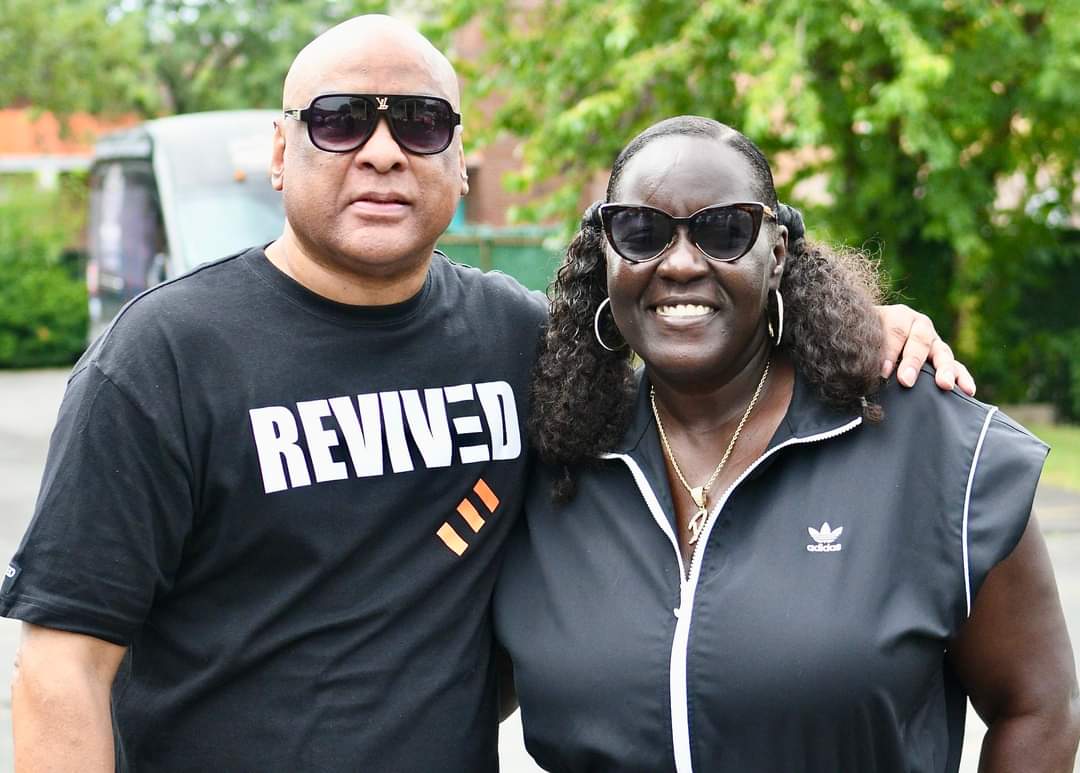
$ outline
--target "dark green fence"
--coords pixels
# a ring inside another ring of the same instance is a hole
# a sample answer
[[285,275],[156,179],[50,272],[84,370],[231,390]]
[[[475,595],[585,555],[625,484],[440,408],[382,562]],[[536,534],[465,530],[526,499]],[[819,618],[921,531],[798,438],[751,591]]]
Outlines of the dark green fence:
[[465,226],[443,236],[439,242],[439,248],[457,262],[475,266],[484,270],[498,270],[510,275],[531,289],[545,291],[561,261],[562,244],[553,230],[538,228],[496,228],[480,226]]

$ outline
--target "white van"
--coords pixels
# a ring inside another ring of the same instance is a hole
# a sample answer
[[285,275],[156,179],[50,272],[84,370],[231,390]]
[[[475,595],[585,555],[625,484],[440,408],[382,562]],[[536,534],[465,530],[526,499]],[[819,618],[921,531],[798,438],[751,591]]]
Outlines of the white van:
[[196,113],[152,120],[131,129],[107,135],[97,143],[90,173],[90,206],[87,240],[88,256],[87,271],[90,311],[90,340],[97,338],[127,300],[163,280],[183,273],[198,265],[255,244],[268,243],[281,234],[284,218],[281,196],[268,183],[274,120],[281,114],[271,109]]

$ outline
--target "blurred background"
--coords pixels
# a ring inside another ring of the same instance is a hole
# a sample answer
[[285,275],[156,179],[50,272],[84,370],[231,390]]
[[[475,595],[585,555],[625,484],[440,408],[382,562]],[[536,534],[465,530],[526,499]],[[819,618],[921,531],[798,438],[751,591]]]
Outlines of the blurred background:
[[[803,208],[811,235],[861,248],[880,259],[895,298],[927,312],[979,378],[980,395],[996,403],[1041,403],[1038,422],[1080,420],[1080,213],[1077,195],[1080,116],[1080,0],[971,0],[706,2],[618,0],[423,1],[267,0],[2,0],[0,15],[0,366],[17,367],[70,363],[84,343],[89,304],[78,299],[86,284],[86,256],[91,255],[90,292],[125,299],[153,281],[277,233],[281,215],[265,185],[270,113],[239,136],[225,128],[181,128],[101,146],[95,164],[94,145],[113,128],[139,133],[145,120],[209,110],[280,109],[280,84],[293,54],[323,28],[361,11],[387,11],[414,21],[451,55],[463,76],[465,133],[472,188],[443,247],[460,260],[508,269],[533,287],[544,287],[584,205],[601,195],[605,170],[626,140],[661,117],[687,112],[711,116],[745,131],[771,158],[783,198]],[[223,235],[183,246],[197,230]],[[173,162],[153,158],[154,142]]]
[[625,141],[656,119],[694,112],[732,124],[754,139],[772,160],[783,198],[803,209],[812,236],[861,248],[879,259],[895,298],[927,312],[978,377],[982,397],[999,404],[1036,404],[1036,424],[1080,421],[1080,212],[1077,195],[1080,112],[1080,2],[1073,0],[968,1],[709,2],[604,0],[425,1],[229,0],[2,0],[0,18],[0,367],[68,365],[114,309],[147,285],[279,232],[280,206],[265,184],[271,112],[246,127],[158,126],[146,121],[199,111],[280,109],[281,80],[295,52],[321,30],[355,13],[384,10],[413,21],[455,58],[464,86],[464,129],[472,188],[442,246],[457,259],[509,271],[533,287],[545,287],[583,206],[603,194],[605,171]]
[[[1051,532],[1065,541],[1080,523],[1080,0],[838,0],[834,2],[717,0],[398,1],[314,0],[0,0],[0,370],[0,397],[36,428],[0,426],[0,440],[32,434],[42,453],[66,370],[126,300],[158,281],[280,233],[282,204],[266,182],[270,135],[285,70],[300,47],[335,22],[368,11],[389,12],[414,22],[451,56],[464,82],[463,119],[471,188],[441,246],[454,259],[509,272],[533,288],[545,288],[585,206],[602,195],[606,172],[618,150],[638,131],[664,117],[688,112],[716,118],[750,135],[771,159],[782,199],[803,209],[810,236],[865,250],[879,261],[893,299],[926,311],[978,378],[980,399],[1000,404],[1054,446],[1041,488]],[[18,538],[33,500],[4,500],[5,543]],[[24,476],[40,474],[34,444]],[[27,405],[36,395],[46,402],[39,411]]]

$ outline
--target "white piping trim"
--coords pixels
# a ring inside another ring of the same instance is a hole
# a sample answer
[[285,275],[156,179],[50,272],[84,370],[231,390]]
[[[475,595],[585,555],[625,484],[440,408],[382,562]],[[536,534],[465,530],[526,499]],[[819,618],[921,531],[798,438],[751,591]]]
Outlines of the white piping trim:
[[983,423],[974,452],[969,474],[965,496],[963,511],[962,530],[963,567],[964,575],[966,610],[967,618],[971,613],[971,587],[969,562],[968,529],[970,500],[977,464],[980,458],[984,439],[987,433],[991,419],[996,411],[996,407],[991,406],[988,411]]
[[[675,533],[661,507],[654,491],[636,461],[627,454],[605,453],[602,458],[622,460],[628,467],[654,519],[668,538],[674,550],[678,562],[680,586],[680,596],[679,607],[673,611],[677,621],[673,638],[669,663],[673,663],[679,649],[685,652],[689,628],[681,626],[682,611],[687,608],[685,603],[687,586],[684,563]],[[681,687],[675,678],[675,669],[669,669],[669,693],[673,740],[681,736],[675,727],[676,717],[685,716],[686,689],[684,668],[683,673],[684,677]],[[673,747],[677,770],[681,770],[680,765],[688,766],[689,761],[680,763],[679,745]],[[681,700],[681,712],[678,704]]]
[[676,536],[654,492],[637,462],[629,455],[617,453],[603,453],[600,458],[622,460],[628,467],[655,521],[668,538],[674,550],[678,562],[680,583],[686,574],[681,553]]
[[[673,750],[676,773],[693,773],[687,705],[688,686],[686,673],[688,644],[693,608],[701,562],[691,562],[691,574],[687,581],[677,540],[655,494],[636,462],[625,454],[606,453],[602,458],[623,460],[629,468],[654,518],[671,541],[679,561],[680,575],[680,606],[676,613],[677,620],[672,643],[669,677]],[[844,425],[816,435],[790,438],[768,450],[756,460],[728,487],[712,512],[695,550],[704,550],[717,515],[723,508],[734,489],[764,461],[784,447],[825,440],[845,433],[862,424],[861,416]]]
[[688,713],[687,707],[688,689],[686,670],[687,653],[694,594],[688,583],[682,583],[679,612],[673,637],[671,655],[669,661],[669,692],[670,696],[673,752],[676,773],[692,773],[692,765]]

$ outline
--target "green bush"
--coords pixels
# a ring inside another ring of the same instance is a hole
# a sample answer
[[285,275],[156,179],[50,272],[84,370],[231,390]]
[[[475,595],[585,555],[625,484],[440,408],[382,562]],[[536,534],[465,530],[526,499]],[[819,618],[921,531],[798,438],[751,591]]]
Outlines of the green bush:
[[1080,422],[1080,313],[1076,304],[1080,294],[1080,231],[1065,229],[1046,229],[1018,233],[1010,251],[1013,261],[1001,261],[999,270],[982,285],[979,300],[982,311],[978,351],[970,363],[980,386],[980,397],[997,403],[1049,402],[1054,404],[1061,419]]
[[81,261],[69,248],[76,243],[85,218],[85,177],[70,176],[55,190],[39,191],[31,180],[17,177],[0,180],[0,368],[56,366],[71,364],[85,348],[88,321],[87,296]]

